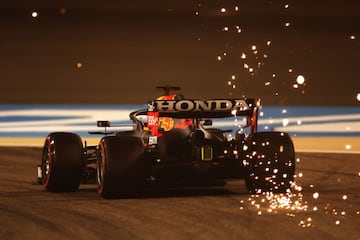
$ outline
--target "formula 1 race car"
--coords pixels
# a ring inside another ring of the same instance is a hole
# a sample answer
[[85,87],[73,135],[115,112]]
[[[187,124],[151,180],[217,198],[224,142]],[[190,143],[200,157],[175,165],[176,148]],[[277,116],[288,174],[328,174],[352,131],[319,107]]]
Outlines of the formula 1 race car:
[[[248,192],[254,193],[267,192],[288,192],[294,179],[295,169],[295,155],[292,141],[288,134],[283,132],[257,132],[257,126],[259,103],[252,99],[245,98],[231,99],[195,100],[186,99],[179,95],[170,95],[167,88],[166,95],[148,103],[147,109],[131,112],[129,116],[133,123],[133,129],[125,131],[108,131],[111,126],[110,121],[97,121],[98,127],[103,127],[105,131],[89,132],[93,134],[104,134],[97,146],[87,146],[77,134],[64,132],[52,132],[45,138],[41,163],[38,167],[38,182],[44,185],[46,190],[56,192],[76,191],[81,184],[96,182],[98,194],[106,198],[121,197],[138,194],[145,189],[158,186],[207,186],[235,178],[244,178]],[[236,131],[234,136],[230,135],[233,129],[212,128],[213,120],[241,116],[246,124]]]

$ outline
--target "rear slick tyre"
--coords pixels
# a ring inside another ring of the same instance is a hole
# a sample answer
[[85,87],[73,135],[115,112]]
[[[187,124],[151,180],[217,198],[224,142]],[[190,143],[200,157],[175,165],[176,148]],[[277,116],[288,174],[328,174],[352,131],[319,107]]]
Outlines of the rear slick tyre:
[[109,136],[103,138],[100,142],[98,147],[97,162],[97,175],[98,193],[105,198],[118,198],[131,197],[140,194],[144,187],[145,181],[145,167],[144,156],[145,148],[141,139],[133,136]]
[[42,176],[42,182],[46,190],[54,192],[73,192],[77,190],[81,182],[85,164],[84,151],[81,139],[78,135],[72,133],[56,132],[48,135],[45,141],[43,149],[41,168]]

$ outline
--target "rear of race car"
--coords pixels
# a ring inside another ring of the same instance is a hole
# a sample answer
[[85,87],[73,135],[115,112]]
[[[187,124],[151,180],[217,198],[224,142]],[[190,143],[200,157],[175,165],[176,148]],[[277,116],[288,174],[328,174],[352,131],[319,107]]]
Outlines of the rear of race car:
[[[185,99],[172,94],[148,102],[148,108],[132,112],[129,116],[133,123],[133,130],[127,131],[107,131],[112,125],[107,121],[98,121],[98,127],[104,127],[105,131],[92,133],[104,135],[97,146],[83,146],[80,137],[72,133],[50,133],[45,143],[41,165],[39,165],[39,183],[43,184],[46,190],[53,191],[76,191],[81,183],[91,182],[90,177],[96,180],[98,192],[102,197],[108,198],[138,193],[147,188],[158,184],[173,185],[184,185],[210,184],[232,178],[244,178],[247,188],[250,192],[269,191],[288,191],[294,178],[295,166],[294,147],[288,134],[280,132],[257,132],[258,111],[261,104],[253,99],[219,99],[201,100]],[[212,124],[227,118],[233,119],[234,125],[228,129],[222,129]],[[242,118],[241,124],[236,120]]]
[[212,118],[233,118],[236,116],[241,116],[247,118],[247,125],[252,126],[251,131],[255,132],[257,124],[257,109],[258,107],[253,99],[227,99],[201,100],[175,99],[175,97],[169,97],[165,99],[162,98],[152,101],[148,104],[147,118],[147,127],[151,134],[148,139],[147,148],[153,158],[152,161],[152,178],[162,181],[186,182],[193,183],[195,178],[202,181],[240,177],[243,175],[241,159],[244,134],[239,133],[239,128],[236,134],[237,139],[230,139],[225,136],[225,132],[230,131],[211,127]]

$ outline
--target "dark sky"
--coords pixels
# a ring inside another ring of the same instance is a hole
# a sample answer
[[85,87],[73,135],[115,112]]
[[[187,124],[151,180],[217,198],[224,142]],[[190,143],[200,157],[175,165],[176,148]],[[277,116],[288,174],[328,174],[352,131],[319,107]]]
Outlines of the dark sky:
[[[360,105],[355,96],[360,92],[360,44],[360,1],[327,1],[323,0],[309,1],[272,1],[268,0],[240,1],[231,0],[221,1],[197,1],[193,0],[177,1],[119,0],[105,1],[83,0],[60,1],[38,0],[29,1],[8,0],[0,2],[0,56],[1,72],[0,103],[108,103],[115,104],[142,103],[161,94],[154,90],[154,86],[168,84],[181,86],[183,94],[190,98],[222,98],[243,96],[261,98],[265,105]],[[294,87],[298,74],[305,76],[305,84]],[[38,17],[31,17],[34,11],[38,13]],[[246,53],[246,59],[241,58],[242,53]],[[252,50],[254,44],[257,50]],[[250,68],[244,68],[246,63]]]

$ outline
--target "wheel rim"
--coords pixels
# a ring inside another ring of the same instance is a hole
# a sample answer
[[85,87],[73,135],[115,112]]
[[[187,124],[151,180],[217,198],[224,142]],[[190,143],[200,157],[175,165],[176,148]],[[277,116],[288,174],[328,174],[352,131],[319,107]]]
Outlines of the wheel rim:
[[53,164],[53,160],[55,156],[54,142],[53,141],[50,137],[47,137],[45,141],[46,141],[46,145],[44,149],[42,165],[42,177],[44,186],[47,187],[49,186],[50,179],[51,173],[51,169]]
[[105,153],[104,146],[102,142],[100,142],[99,147],[98,155],[97,168],[97,178],[96,176],[98,187],[98,193],[101,194],[102,194],[104,186],[104,182],[105,164]]

